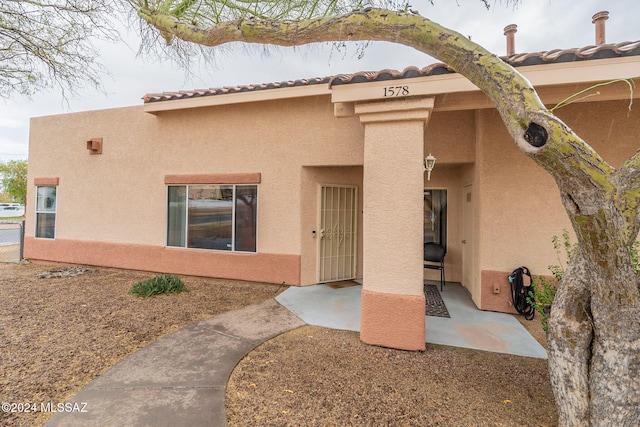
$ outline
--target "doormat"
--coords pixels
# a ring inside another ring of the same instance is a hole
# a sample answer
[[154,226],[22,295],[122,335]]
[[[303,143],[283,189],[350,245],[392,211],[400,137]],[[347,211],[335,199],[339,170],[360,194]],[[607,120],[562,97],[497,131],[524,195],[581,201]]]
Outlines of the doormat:
[[347,287],[358,286],[361,284],[357,282],[352,280],[342,280],[344,281],[339,281],[324,283],[328,286],[334,289],[346,288]]
[[438,290],[438,286],[431,284],[424,284],[424,291],[426,299],[426,316],[443,317],[450,318],[448,311],[444,302]]

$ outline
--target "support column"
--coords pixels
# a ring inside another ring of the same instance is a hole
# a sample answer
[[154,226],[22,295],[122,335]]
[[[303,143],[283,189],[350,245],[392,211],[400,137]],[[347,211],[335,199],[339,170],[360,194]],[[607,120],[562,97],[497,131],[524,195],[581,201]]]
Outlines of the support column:
[[361,323],[361,340],[365,343],[407,350],[425,350],[425,298],[423,290],[423,240],[424,130],[433,107],[433,98],[411,98],[413,99],[387,100],[355,105],[355,111],[364,127],[363,218],[363,281]]

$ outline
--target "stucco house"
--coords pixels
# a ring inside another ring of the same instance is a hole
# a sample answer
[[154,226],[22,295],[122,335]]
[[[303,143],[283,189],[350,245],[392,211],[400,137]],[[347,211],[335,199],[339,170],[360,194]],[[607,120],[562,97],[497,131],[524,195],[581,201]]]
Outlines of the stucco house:
[[[363,277],[361,338],[368,343],[404,349],[421,349],[425,347],[423,278],[437,278],[438,272],[423,269],[422,250],[424,241],[434,241],[446,246],[446,280],[462,283],[480,309],[513,312],[507,275],[517,266],[526,265],[536,274],[548,274],[547,266],[555,262],[550,238],[570,227],[552,178],[516,148],[493,106],[476,87],[441,63],[422,68],[410,68],[277,83],[145,95],[144,105],[32,118],[30,134],[27,220],[24,255],[31,259],[276,283],[299,286]],[[552,105],[596,83],[640,75],[640,41],[608,44],[603,41],[603,17],[594,17],[600,39],[593,47],[526,54],[513,53],[514,25],[506,28],[508,55],[504,57],[534,84],[545,104]],[[626,83],[599,87],[599,95],[583,98],[556,113],[616,168],[640,147],[640,110],[636,107],[629,111],[630,92]],[[427,153],[438,159],[429,179],[423,167]]]

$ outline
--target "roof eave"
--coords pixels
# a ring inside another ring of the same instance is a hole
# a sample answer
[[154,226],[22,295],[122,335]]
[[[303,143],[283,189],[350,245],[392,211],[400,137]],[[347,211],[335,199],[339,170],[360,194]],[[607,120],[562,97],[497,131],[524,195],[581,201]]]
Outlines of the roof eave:
[[[638,76],[638,64],[640,60],[640,56],[624,57],[583,61],[553,63],[518,67],[518,71],[536,88],[565,84],[599,83],[613,80]],[[365,101],[373,100],[385,97],[385,88],[401,86],[407,86],[409,94],[413,96],[431,96],[466,92],[471,93],[480,91],[477,87],[463,76],[456,73],[427,76],[395,80],[375,81],[343,85],[336,85],[332,87],[332,102],[339,103]]]
[[[144,111],[153,114],[160,112],[204,107],[325,95],[331,95],[332,103],[346,103],[372,100],[385,98],[384,87],[410,85],[410,95],[431,96],[460,93],[478,93],[479,89],[463,76],[456,73],[442,74],[384,80],[378,80],[336,85],[327,83],[286,87],[274,89],[229,93],[223,95],[190,97],[183,99],[148,102],[144,104]],[[522,66],[517,68],[536,88],[568,84],[597,83],[638,76],[639,55],[610,58],[561,62]]]
[[325,95],[330,95],[331,92],[327,84],[315,84],[308,86],[298,86],[256,91],[239,92],[215,96],[205,96],[174,100],[166,100],[154,102],[148,102],[144,104],[144,112],[155,114],[164,111],[169,111],[223,105],[275,100]]

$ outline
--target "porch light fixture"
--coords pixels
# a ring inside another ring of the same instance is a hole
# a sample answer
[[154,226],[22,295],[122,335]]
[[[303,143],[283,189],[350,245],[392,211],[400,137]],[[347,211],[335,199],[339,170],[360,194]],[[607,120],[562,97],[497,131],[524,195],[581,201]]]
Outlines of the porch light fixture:
[[424,161],[425,171],[427,171],[428,176],[428,180],[430,180],[430,176],[436,162],[436,158],[430,153],[429,154],[425,159]]

